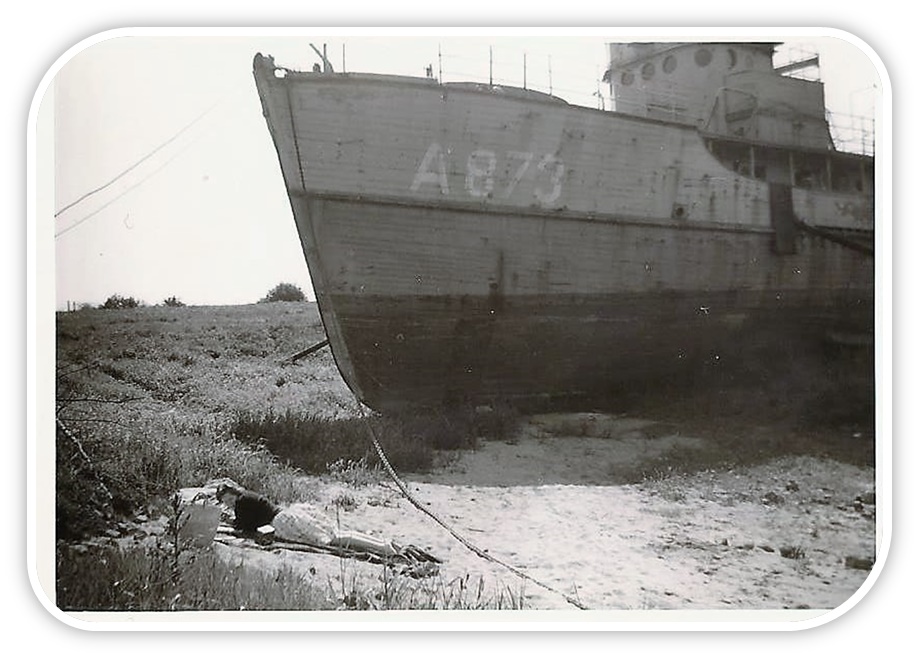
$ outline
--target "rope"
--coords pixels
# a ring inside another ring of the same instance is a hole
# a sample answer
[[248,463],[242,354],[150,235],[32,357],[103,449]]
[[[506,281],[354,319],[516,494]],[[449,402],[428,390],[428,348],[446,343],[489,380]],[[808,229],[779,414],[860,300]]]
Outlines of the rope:
[[489,554],[465,538],[439,517],[423,505],[412,495],[407,486],[398,475],[387,458],[373,428],[362,409],[361,416],[369,431],[372,443],[385,469],[395,484],[410,503],[438,524],[469,550],[481,558],[499,565],[507,569],[517,576],[564,598],[568,603],[582,610],[589,609],[576,599],[536,579],[517,568]]

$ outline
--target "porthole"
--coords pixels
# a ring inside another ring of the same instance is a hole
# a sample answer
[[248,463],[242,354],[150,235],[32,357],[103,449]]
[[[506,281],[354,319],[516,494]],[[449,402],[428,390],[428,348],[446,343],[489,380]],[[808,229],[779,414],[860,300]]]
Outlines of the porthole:
[[663,63],[662,68],[665,73],[671,73],[675,70],[677,63],[675,56],[669,55],[665,57]]
[[621,76],[621,83],[626,86],[631,85],[634,81],[634,74],[629,71],[624,71]]
[[701,48],[696,51],[694,57],[695,61],[698,66],[703,67],[708,66],[712,59],[711,51],[706,48]]
[[647,62],[642,66],[641,71],[642,78],[645,80],[648,80],[652,78],[655,72],[655,68],[653,62]]

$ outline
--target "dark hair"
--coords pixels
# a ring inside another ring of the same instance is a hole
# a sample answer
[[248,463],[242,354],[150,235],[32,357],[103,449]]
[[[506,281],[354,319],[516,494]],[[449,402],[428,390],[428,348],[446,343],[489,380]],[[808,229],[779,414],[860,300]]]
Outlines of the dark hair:
[[244,491],[238,495],[234,508],[235,519],[234,526],[239,530],[246,532],[254,532],[263,525],[270,524],[281,509],[265,497],[254,492]]

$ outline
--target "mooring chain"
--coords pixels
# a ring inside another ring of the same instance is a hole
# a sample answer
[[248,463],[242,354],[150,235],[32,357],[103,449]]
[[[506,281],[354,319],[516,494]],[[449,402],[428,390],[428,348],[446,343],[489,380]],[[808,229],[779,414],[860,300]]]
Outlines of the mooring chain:
[[432,519],[468,549],[480,557],[504,567],[514,574],[564,598],[570,604],[580,609],[587,610],[588,608],[579,601],[548,585],[536,579],[517,568],[489,554],[462,536],[448,524],[427,508],[413,496],[408,487],[398,475],[386,456],[373,428],[361,405],[360,413],[369,431],[372,443],[386,471],[399,489],[412,505]]

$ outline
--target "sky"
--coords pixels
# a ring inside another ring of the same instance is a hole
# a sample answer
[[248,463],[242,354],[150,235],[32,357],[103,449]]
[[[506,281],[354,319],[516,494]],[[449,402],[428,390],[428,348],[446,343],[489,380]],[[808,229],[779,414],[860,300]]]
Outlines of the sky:
[[[574,103],[598,108],[598,90],[608,95],[608,88],[598,83],[606,67],[606,42],[660,36],[685,40],[727,38],[716,32],[570,32],[475,35],[444,32],[412,36],[368,30],[361,33],[214,33],[171,35],[120,32],[73,49],[55,75],[52,89],[54,114],[53,189],[56,308],[101,303],[112,294],[130,296],[152,306],[173,295],[188,305],[254,304],[279,282],[295,283],[312,299],[312,291],[273,145],[262,114],[251,71],[254,53],[273,55],[280,66],[309,70],[319,59],[313,48],[325,49],[334,69],[422,76],[428,64],[444,81],[475,80],[522,86],[552,92]],[[869,56],[852,43],[822,31],[800,34],[755,32],[746,36],[794,43],[797,48],[819,52],[828,108],[836,115],[872,115],[881,80]]]

